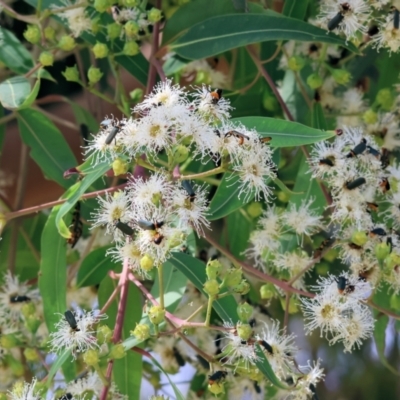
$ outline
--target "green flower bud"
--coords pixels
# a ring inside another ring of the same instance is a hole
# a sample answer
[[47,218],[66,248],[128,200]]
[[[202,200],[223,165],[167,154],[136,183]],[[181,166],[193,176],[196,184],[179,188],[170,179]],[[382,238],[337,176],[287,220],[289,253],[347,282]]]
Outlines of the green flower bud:
[[111,359],[120,359],[126,356],[126,352],[123,345],[121,344],[117,344],[112,347],[110,352],[108,356],[110,360]]
[[177,146],[176,147],[173,155],[175,163],[180,163],[184,162],[187,158],[189,154],[189,151],[187,147],[181,144]]
[[123,160],[119,158],[118,158],[113,161],[112,166],[113,172],[115,176],[123,175],[127,173],[129,168],[129,164]]
[[217,395],[225,393],[224,382],[220,381],[214,381],[214,382],[208,385],[208,389],[212,394]]
[[111,341],[113,331],[106,325],[102,325],[97,328],[97,339],[100,344],[112,342]]
[[238,316],[241,321],[245,322],[249,320],[254,310],[252,306],[246,302],[245,302],[237,306],[237,312]]
[[252,336],[253,332],[253,330],[249,324],[242,324],[238,323],[236,326],[236,330],[238,335],[242,340],[246,340],[246,341]]
[[391,297],[390,302],[390,306],[393,310],[398,311],[400,311],[400,296],[395,294],[394,293]]
[[139,54],[140,50],[139,45],[134,41],[129,41],[125,43],[123,49],[123,54],[127,56],[134,56],[138,54]]
[[203,286],[206,293],[211,296],[214,296],[218,294],[220,290],[218,281],[215,279],[210,279],[205,282]]
[[220,274],[222,270],[222,265],[218,259],[214,259],[216,260],[209,260],[206,266],[206,274],[209,280],[210,279],[216,279]]
[[204,71],[198,71],[195,78],[195,83],[196,85],[205,84],[211,84],[210,79],[210,74]]
[[6,349],[10,349],[17,346],[19,343],[19,342],[14,334],[2,334],[0,338],[0,346]]
[[312,89],[316,89],[322,86],[323,82],[323,80],[319,74],[317,73],[312,73],[312,74],[308,76],[307,81],[308,86]]
[[153,8],[149,10],[147,14],[148,16],[148,21],[153,24],[161,20],[162,16],[162,11],[158,9],[153,7]]
[[[382,261],[390,254],[390,255],[389,258],[392,259],[396,256],[393,252],[391,255],[390,252],[390,247],[387,243],[383,242],[378,244],[375,246],[375,254],[377,258],[377,259]],[[394,263],[393,266],[397,264],[398,263]]]
[[240,268],[232,268],[227,271],[227,273],[224,278],[224,285],[228,287],[232,287],[236,286],[241,283],[242,277],[242,269]]
[[372,110],[373,109],[368,109],[368,110],[364,112],[363,117],[362,117],[364,122],[367,124],[374,124],[378,121],[378,117],[377,113]]
[[123,6],[131,8],[136,7],[139,5],[140,1],[141,0],[122,0],[122,4]]
[[276,292],[274,287],[272,284],[268,283],[261,286],[260,291],[261,300],[262,299],[271,299],[275,296]]
[[25,318],[29,318],[31,316],[36,313],[36,308],[34,303],[32,302],[26,302],[22,305],[21,309],[21,313]]
[[147,272],[151,271],[154,267],[154,262],[153,258],[146,254],[140,259],[140,268]]
[[42,52],[39,57],[39,62],[44,66],[52,66],[54,62],[54,58],[52,53],[45,51],[46,52]]
[[250,290],[250,284],[246,281],[248,280],[243,279],[238,285],[232,287],[232,290],[236,293],[243,295],[247,294]]
[[136,103],[142,100],[143,96],[143,89],[139,88],[137,88],[135,89],[129,93],[129,95],[132,101],[134,101]]
[[153,306],[149,309],[148,314],[149,318],[151,322],[155,325],[157,325],[161,323],[164,319],[165,315],[165,310],[164,310],[159,306]]
[[250,216],[250,217],[255,218],[259,217],[262,213],[263,211],[262,204],[259,202],[251,202],[247,207],[247,211]]
[[42,322],[35,314],[32,314],[25,318],[25,325],[30,332],[32,333],[36,333]]
[[50,26],[47,26],[44,30],[44,35],[46,39],[50,41],[54,41],[55,40],[55,36],[56,32],[54,28]]
[[315,269],[316,273],[320,276],[326,276],[329,270],[329,265],[326,263],[324,262],[320,263],[322,262],[318,263]]
[[108,56],[109,52],[108,46],[106,44],[98,42],[96,42],[92,49],[94,55],[96,59],[104,58]]
[[87,75],[88,75],[89,84],[93,85],[99,81],[103,75],[103,74],[99,68],[94,68],[96,67],[91,66],[88,71]]
[[392,108],[394,100],[394,97],[393,97],[390,89],[382,89],[380,90],[379,90],[376,97],[376,101],[384,110],[388,111]]
[[363,246],[367,243],[368,239],[368,237],[365,231],[354,231],[351,237],[352,244],[353,243],[359,246]]
[[304,58],[299,56],[291,56],[288,62],[288,68],[291,70],[295,71],[299,71],[305,66],[306,62]]
[[264,96],[263,97],[263,107],[268,111],[273,112],[277,110],[278,104],[276,98],[269,93],[270,92],[265,92]]
[[90,349],[86,351],[83,356],[83,361],[89,366],[94,366],[98,365],[99,361],[100,361],[99,357],[98,350],[92,349]]
[[107,9],[111,7],[113,3],[112,1],[106,0],[95,0],[93,4],[94,9],[100,13],[103,13],[107,11]]
[[25,357],[28,362],[35,362],[40,361],[40,358],[37,351],[33,348],[25,348],[24,352],[23,353]]
[[[20,377],[24,375],[25,371],[24,365],[20,361],[13,358],[8,358],[7,360],[8,366],[16,377]],[[21,398],[25,398],[23,397],[22,396],[22,391],[21,393]]]
[[150,328],[148,325],[144,324],[137,324],[134,330],[130,332],[130,333],[138,339],[143,341],[149,338],[150,336]]
[[[289,306],[288,310],[289,314],[293,314],[297,312],[298,312],[298,308],[296,300],[294,297],[291,297],[289,301]],[[281,298],[280,300],[282,309],[285,310],[286,308],[286,300],[285,298]]]
[[289,201],[290,197],[290,195],[289,194],[282,191],[279,191],[277,194],[277,198],[283,203],[287,203]]
[[[390,248],[390,246],[385,243],[380,243],[380,245],[385,245],[387,246],[382,246],[382,257],[385,253],[387,257],[379,258],[377,254],[377,259],[381,259],[385,258],[385,263],[386,267],[390,270],[397,266],[398,265],[400,265],[400,255],[396,253],[393,252],[389,254]],[[375,247],[375,251],[377,251],[376,249]]]
[[75,48],[76,44],[75,39],[71,36],[67,35],[63,35],[65,36],[62,36],[57,45],[61,50],[66,51],[66,52],[71,51]]
[[140,27],[136,21],[130,20],[124,26],[125,33],[128,39],[129,38],[136,38],[140,30]]
[[114,22],[108,25],[107,26],[107,34],[110,39],[113,40],[119,37],[120,37],[122,30],[122,25],[119,24]]
[[29,42],[33,44],[37,44],[40,42],[41,38],[41,33],[39,27],[36,25],[28,25],[26,30],[24,31],[23,35],[25,39]]
[[333,79],[335,80],[335,82],[341,85],[345,85],[349,82],[351,78],[351,74],[346,70],[342,69],[335,69],[331,71]]

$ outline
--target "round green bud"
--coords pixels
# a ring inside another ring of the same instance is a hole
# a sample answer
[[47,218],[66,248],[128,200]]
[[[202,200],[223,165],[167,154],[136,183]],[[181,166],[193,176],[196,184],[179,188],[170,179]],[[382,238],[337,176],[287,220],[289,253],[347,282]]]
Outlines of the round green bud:
[[394,293],[391,297],[390,302],[390,306],[393,310],[398,311],[400,311],[400,296],[395,294]]
[[110,8],[113,3],[114,2],[112,2],[108,0],[95,0],[93,4],[94,9],[100,13],[102,13],[106,12],[108,8]]
[[263,211],[262,204],[259,202],[251,202],[247,207],[247,211],[250,216],[250,217],[255,218],[259,217],[262,213]]
[[222,265],[218,259],[214,259],[216,260],[209,260],[206,266],[206,274],[209,280],[210,279],[216,279],[220,274],[222,270]]
[[95,67],[91,66],[88,71],[87,76],[88,76],[89,84],[93,85],[94,84],[100,81],[100,80],[103,75],[103,74],[100,69]]
[[244,322],[248,321],[250,318],[254,310],[252,306],[246,302],[243,303],[238,305],[237,309],[237,313],[240,320]]
[[0,338],[0,346],[6,349],[10,349],[17,346],[18,345],[18,341],[15,335],[13,334],[2,334]]
[[130,332],[131,334],[140,340],[144,341],[150,337],[150,328],[148,325],[144,324],[137,324],[134,330]]
[[291,70],[295,71],[299,71],[305,66],[306,62],[304,58],[299,56],[293,56],[289,58],[288,64],[288,68]]
[[114,22],[108,25],[107,26],[107,34],[110,39],[113,40],[119,37],[120,37],[122,30],[122,25],[119,24]]
[[52,66],[54,62],[54,58],[52,53],[45,51],[46,52],[42,52],[39,57],[39,62],[44,66]]
[[134,41],[129,41],[125,43],[123,49],[123,54],[127,56],[134,56],[138,54],[139,54],[140,50],[139,45]]
[[351,74],[346,70],[342,69],[335,69],[331,71],[332,75],[333,78],[335,82],[341,85],[345,85],[349,82],[351,78]]
[[261,299],[271,299],[275,296],[276,292],[276,291],[273,284],[269,283],[262,285],[260,289],[260,293]]
[[365,111],[362,117],[364,122],[367,124],[375,124],[378,120],[378,114],[371,109],[367,109],[369,110]]
[[232,268],[227,271],[227,272],[224,278],[224,284],[228,287],[232,287],[236,286],[241,283],[242,277],[242,269],[240,268]]
[[387,89],[382,89],[378,91],[376,98],[376,102],[385,110],[387,111],[391,110],[394,101],[394,97],[393,97],[390,89],[386,88]]
[[113,346],[112,346],[111,350],[108,356],[110,360],[111,359],[120,359],[126,356],[126,352],[123,345],[121,344],[117,344]]
[[[384,255],[387,251],[387,253],[386,257],[382,257],[385,259],[385,266],[390,270],[399,265],[400,265],[400,255],[396,253],[393,252],[389,254],[390,248],[390,246],[385,243],[380,243],[381,245],[383,244],[387,246],[387,247],[382,246],[381,252],[382,250],[382,255]],[[383,258],[378,258],[378,255],[377,257],[378,259],[382,259]],[[376,252],[376,247],[375,250]]]
[[328,264],[324,262],[321,262],[317,264],[315,269],[316,273],[320,276],[326,276],[329,270],[329,266]]
[[161,323],[164,319],[165,315],[165,310],[162,309],[161,306],[153,306],[149,309],[148,314],[149,318],[151,322],[155,325],[157,325]]
[[194,81],[196,85],[205,84],[211,84],[210,79],[210,74],[204,71],[198,71],[195,78],[195,81]]
[[250,284],[246,281],[248,280],[243,279],[238,285],[232,287],[232,290],[236,293],[243,295],[247,294],[250,290],[251,289]]
[[174,153],[174,159],[175,163],[180,163],[184,162],[187,158],[189,154],[189,151],[187,147],[181,144],[177,146],[176,147]]
[[322,86],[323,82],[323,80],[321,76],[317,73],[312,73],[312,74],[308,76],[307,81],[308,86],[312,89],[317,89]]
[[265,92],[265,93],[263,97],[263,107],[268,111],[273,112],[277,110],[278,104],[278,103],[275,97],[270,94],[269,92]]
[[42,322],[35,314],[32,314],[25,318],[25,325],[30,332],[35,333],[36,333],[40,326]]
[[218,281],[215,279],[210,279],[205,282],[203,286],[204,287],[204,291],[210,296],[214,296],[218,294],[220,290]]
[[136,38],[140,30],[140,27],[136,21],[130,20],[124,26],[125,33],[128,39],[129,38]]
[[24,352],[23,353],[25,357],[28,362],[35,362],[40,361],[40,358],[36,349],[32,348],[25,348]]
[[129,164],[123,160],[119,158],[118,158],[113,161],[112,166],[113,172],[115,177],[116,176],[123,175],[127,173],[129,168]]
[[37,44],[40,42],[41,38],[41,33],[39,27],[36,25],[28,25],[26,30],[24,31],[23,35],[25,39],[29,42],[33,44]]
[[[375,247],[375,254],[378,260],[382,261],[384,260],[389,256],[389,259],[395,260],[395,253],[390,254],[390,247],[387,243],[382,242],[382,243],[377,244]],[[393,266],[397,265],[397,263],[394,263]],[[386,259],[386,264],[388,261]],[[392,262],[390,261],[388,262],[390,263]]]
[[102,344],[105,343],[109,343],[111,340],[113,331],[106,325],[102,325],[97,328],[97,338],[98,342]]
[[147,14],[148,18],[148,21],[153,24],[161,20],[162,16],[162,11],[158,9],[153,7],[153,8],[149,10]]
[[94,55],[96,59],[104,58],[108,56],[109,52],[108,46],[106,44],[98,42],[96,42],[92,49]]
[[354,231],[351,237],[352,244],[353,243],[359,246],[363,246],[367,243],[368,239],[367,233],[364,231]]
[[21,310],[21,314],[26,318],[32,317],[34,313],[35,315],[36,309],[35,304],[32,302],[26,302],[22,305]]
[[[295,314],[297,311],[298,313],[298,306],[295,298],[293,297],[291,297],[289,301],[289,306],[288,310],[289,314]],[[281,298],[280,300],[282,309],[285,310],[286,308],[286,300],[285,298]]]
[[146,254],[140,259],[140,265],[141,269],[147,272],[151,271],[154,267],[154,262],[153,258]]
[[83,360],[87,365],[92,366],[96,366],[99,362],[100,361],[98,351],[94,349],[90,349],[86,351],[83,356]]
[[129,93],[129,95],[132,101],[134,101],[136,103],[142,100],[143,96],[143,89],[139,88],[137,88],[135,89]]
[[44,30],[44,35],[46,39],[46,40],[53,41],[55,40],[55,36],[56,32],[54,28],[50,26],[47,26]]
[[220,381],[216,381],[208,385],[208,389],[212,394],[217,395],[225,393],[224,382]]
[[290,197],[290,195],[289,194],[282,191],[279,191],[277,194],[277,198],[283,203],[287,203],[289,201]]
[[238,335],[242,340],[246,340],[246,341],[252,336],[253,332],[253,330],[249,324],[242,324],[238,323],[236,326],[236,330]]
[[131,8],[136,7],[139,5],[140,1],[141,0],[122,0],[122,4],[123,6]]
[[76,44],[75,39],[71,36],[67,35],[63,35],[59,41],[57,46],[62,50],[67,52],[71,51],[75,48]]
[[[25,371],[24,365],[20,361],[13,358],[9,358],[7,359],[8,363],[8,366],[16,377],[20,377],[24,375]],[[22,392],[21,394],[21,398],[25,398],[23,397],[22,396]]]

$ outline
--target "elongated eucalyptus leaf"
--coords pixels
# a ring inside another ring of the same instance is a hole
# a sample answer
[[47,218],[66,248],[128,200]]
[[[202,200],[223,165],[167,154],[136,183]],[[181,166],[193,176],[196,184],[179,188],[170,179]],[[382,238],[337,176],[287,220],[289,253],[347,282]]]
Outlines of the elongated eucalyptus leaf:
[[12,110],[22,109],[30,106],[36,98],[38,94],[40,86],[40,80],[38,79],[35,84],[33,88],[31,88],[31,85],[28,79],[23,76],[17,76],[6,80],[0,84],[0,102],[4,108]]
[[312,126],[315,128],[325,130],[327,129],[327,123],[325,117],[324,112],[320,103],[316,101],[313,105],[312,112]]
[[249,14],[242,15],[231,14],[210,18],[193,26],[189,30],[170,45],[172,51],[185,58],[194,60],[213,56],[235,48],[259,42],[274,40],[288,40],[320,42],[338,45],[345,47],[354,52],[357,52],[356,47],[349,42],[346,42],[335,34],[328,33],[324,30],[302,21],[282,16],[274,16],[262,14]]
[[324,131],[319,129],[311,128],[295,122],[265,117],[242,117],[238,118],[232,119],[232,123],[236,121],[242,123],[247,129],[254,129],[263,137],[270,137],[273,139],[268,143],[273,147],[295,147],[313,143],[331,138],[336,135],[334,131]]
[[309,3],[309,0],[300,0],[302,1],[294,0],[285,0],[283,11],[283,13],[285,16],[301,20],[304,20]]

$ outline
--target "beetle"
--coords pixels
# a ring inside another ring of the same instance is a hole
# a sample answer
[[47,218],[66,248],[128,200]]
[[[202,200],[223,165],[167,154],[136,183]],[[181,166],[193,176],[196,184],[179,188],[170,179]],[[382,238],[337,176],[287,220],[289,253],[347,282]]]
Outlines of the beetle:
[[247,140],[251,139],[248,136],[240,132],[233,130],[226,132],[224,136],[225,138],[233,136],[239,140],[239,145],[241,145],[244,143],[245,139]]
[[78,328],[78,324],[74,315],[70,310],[66,310],[64,314],[65,318],[69,325],[71,329],[72,330],[76,332],[81,330]]
[[192,202],[195,200],[196,196],[196,194],[189,180],[182,180],[182,187],[184,188],[188,195],[190,202]]
[[397,8],[393,7],[392,9],[393,13],[393,29],[398,30],[400,25],[400,12]]
[[217,371],[211,375],[209,375],[209,384],[211,385],[217,382],[217,383],[219,382],[227,376],[228,372],[226,371],[218,370],[220,371]]
[[129,236],[131,236],[134,234],[134,230],[127,224],[122,222],[118,219],[119,220],[115,223],[115,227],[125,234]]
[[360,154],[361,154],[366,150],[367,146],[366,144],[367,142],[365,138],[363,138],[360,143],[355,146],[347,155],[346,157],[349,158],[355,157]]
[[184,366],[186,363],[185,359],[183,357],[177,348],[175,346],[172,348],[174,356],[177,362],[180,367]]
[[327,26],[329,31],[331,31],[337,28],[343,20],[344,18],[344,14],[350,10],[350,6],[348,3],[344,3],[340,5],[341,7],[341,11],[336,14],[328,23]]
[[353,190],[357,188],[366,183],[366,179],[362,177],[361,177],[346,183],[345,186],[348,190]]
[[319,160],[319,165],[326,165],[330,167],[333,167],[334,165],[334,161],[329,158],[324,158]]
[[214,105],[218,104],[218,103],[222,97],[222,89],[216,89],[215,91],[211,91],[210,93],[211,99],[211,103]]
[[390,190],[391,187],[387,177],[383,177],[379,184],[379,185],[382,190],[383,193],[385,193]]
[[273,353],[273,349],[271,345],[267,342],[265,340],[261,340],[257,342],[262,345],[266,351],[272,355]]
[[25,295],[11,295],[10,298],[10,303],[20,303],[27,302],[31,301],[31,298]]
[[80,202],[77,202],[74,209],[72,221],[70,228],[71,236],[67,241],[68,244],[71,244],[71,248],[74,248],[82,234],[82,229],[83,225],[80,216]]
[[373,229],[370,232],[369,230],[369,235],[370,237],[381,236],[385,236],[387,235],[386,231],[382,228],[378,228],[380,227]]

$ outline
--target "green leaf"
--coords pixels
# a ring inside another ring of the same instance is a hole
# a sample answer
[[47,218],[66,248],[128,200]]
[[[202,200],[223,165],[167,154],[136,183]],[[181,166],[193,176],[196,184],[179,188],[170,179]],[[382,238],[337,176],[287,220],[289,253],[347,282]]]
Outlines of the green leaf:
[[239,122],[249,129],[254,129],[263,137],[270,137],[273,139],[268,143],[273,147],[296,147],[328,139],[335,136],[335,131],[324,131],[319,129],[311,128],[295,122],[265,117],[243,117],[232,119],[232,122]]
[[[174,253],[173,257],[168,261],[177,268],[195,285],[197,289],[204,293],[203,286],[206,280],[205,265],[203,262],[189,255],[182,253]],[[237,304],[233,296],[229,296],[215,301],[214,300],[213,307],[223,321],[231,321],[235,324],[238,320],[237,311],[236,313]]]
[[22,139],[27,146],[31,148],[30,155],[42,170],[45,177],[55,181],[61,186],[66,188],[72,184],[63,178],[64,171],[76,165],[77,161],[68,144],[58,129],[48,118],[38,111],[30,109],[26,109],[18,111],[17,115],[19,127]]
[[8,67],[12,71],[18,74],[23,74],[27,72],[34,66],[34,62],[30,53],[26,48],[17,38],[12,32],[4,28],[0,27],[0,31],[3,35],[3,39],[0,48],[0,61]]
[[285,16],[301,20],[304,20],[309,3],[309,0],[304,0],[300,1],[296,0],[285,0],[283,11],[283,13]]
[[251,232],[254,227],[254,224],[243,209],[234,212],[228,215],[227,220],[227,232],[233,232],[236,234],[228,234],[229,248],[230,252],[237,258],[241,260],[245,258],[242,253],[246,250],[248,246],[248,242]]
[[312,126],[315,128],[325,130],[327,129],[327,124],[322,106],[319,102],[314,102],[312,110]]
[[40,79],[36,80],[35,86],[31,89],[31,85],[28,79],[22,76],[19,76],[8,79],[0,84],[0,101],[4,108],[11,109],[11,110],[22,109],[28,107],[33,103],[37,96],[40,88]]
[[52,384],[52,379],[58,371],[66,362],[70,362],[71,360],[71,350],[63,350],[65,351],[61,353],[62,354],[57,356],[56,360],[52,365],[48,374],[46,382],[50,385]]
[[99,126],[98,122],[96,120],[93,116],[93,115],[80,105],[68,99],[69,104],[70,104],[74,114],[77,125],[85,124],[92,133],[98,132]]
[[93,286],[98,284],[102,281],[109,271],[115,269],[115,263],[111,260],[110,256],[106,256],[106,253],[110,246],[106,246],[94,250],[85,257],[79,269],[77,276],[77,287]]
[[286,40],[307,41],[328,43],[345,47],[354,52],[358,52],[357,48],[349,42],[347,43],[337,35],[329,33],[324,30],[302,21],[282,16],[274,16],[263,14],[247,14],[243,15],[229,14],[228,15],[218,16],[208,19],[191,27],[188,31],[171,44],[171,50],[183,57],[192,60],[204,58],[213,56],[235,48],[259,42],[275,40]]

